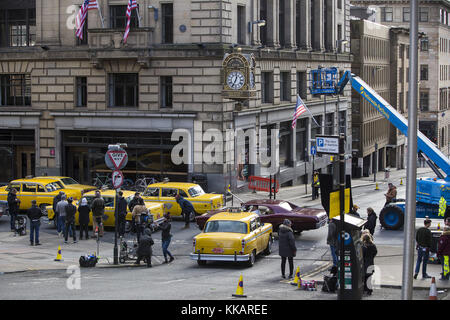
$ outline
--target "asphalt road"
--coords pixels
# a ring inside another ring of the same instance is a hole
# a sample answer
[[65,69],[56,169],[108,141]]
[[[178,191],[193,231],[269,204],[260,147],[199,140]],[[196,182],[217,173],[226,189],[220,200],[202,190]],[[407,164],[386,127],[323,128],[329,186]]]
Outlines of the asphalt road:
[[[80,289],[68,289],[67,282],[73,280],[74,275],[68,274],[65,270],[55,271],[30,272],[0,275],[0,298],[21,299],[173,299],[225,300],[232,299],[231,293],[235,293],[240,275],[244,276],[244,292],[248,295],[248,299],[273,299],[277,300],[296,299],[306,299],[335,300],[337,295],[323,293],[319,290],[315,292],[297,290],[280,277],[280,258],[278,254],[278,243],[276,239],[271,256],[259,256],[254,266],[250,268],[240,265],[220,262],[210,263],[202,267],[188,258],[192,247],[192,238],[200,232],[194,223],[189,229],[182,229],[184,223],[179,220],[173,222],[172,232],[174,236],[169,250],[175,255],[175,261],[169,265],[163,264],[160,236],[159,230],[153,236],[155,242],[153,264],[154,268],[134,267],[81,269],[80,279]],[[300,266],[302,276],[318,274],[328,269],[330,265],[330,255],[326,244],[327,226],[317,230],[306,231],[296,237],[298,253],[294,261],[295,267]],[[366,208],[371,205],[378,214],[384,203],[384,190],[375,191],[373,186],[354,188],[353,193],[354,200],[360,207],[362,217],[366,216]],[[376,243],[401,246],[403,242],[403,232],[381,230],[377,227],[375,235]],[[401,290],[389,289],[379,289],[370,297],[363,299],[399,299]],[[290,199],[300,205],[320,207],[317,201],[313,202],[303,198]],[[5,217],[0,219],[0,232],[9,231],[9,220]],[[114,233],[109,230],[101,241],[113,242]],[[55,234],[55,229],[48,225],[43,225],[41,232]],[[429,293],[415,292],[415,298],[422,299]],[[405,186],[399,186],[399,197],[404,196]]]

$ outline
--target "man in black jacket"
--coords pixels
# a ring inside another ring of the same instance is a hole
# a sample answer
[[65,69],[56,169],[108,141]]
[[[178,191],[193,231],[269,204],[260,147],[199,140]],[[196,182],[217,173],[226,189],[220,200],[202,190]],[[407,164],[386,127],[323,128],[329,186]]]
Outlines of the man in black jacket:
[[[175,259],[174,258],[171,253],[168,249],[169,246],[171,241],[172,235],[170,232],[171,228],[171,224],[170,222],[171,218],[169,213],[165,213],[167,214],[164,214],[164,219],[162,223],[160,225],[162,240],[162,249],[165,260],[164,264],[165,263],[169,263],[171,262]],[[167,256],[169,255],[170,259],[168,262]]]
[[101,237],[103,236],[103,224],[102,220],[104,213],[105,206],[105,202],[103,198],[102,199],[101,194],[99,190],[98,189],[95,193],[95,197],[91,205],[91,209],[93,214],[93,230],[94,234],[93,237],[97,237],[96,230],[98,227],[98,236]]
[[77,242],[76,237],[75,220],[75,216],[77,209],[72,203],[74,198],[70,197],[66,200],[68,201],[68,205],[66,206],[65,235],[65,243],[68,243],[68,240],[69,230],[72,229],[73,240],[73,244]]
[[36,199],[31,201],[32,206],[31,208],[27,210],[27,215],[30,221],[30,246],[37,245],[35,246],[40,245],[39,238],[40,219],[42,215],[42,211],[41,210],[37,205]]
[[20,201],[17,197],[17,190],[13,187],[8,194],[7,196],[7,200],[8,208],[10,216],[10,221],[11,231],[16,232],[15,224],[16,218],[17,220],[17,215],[19,211]]
[[423,280],[431,277],[426,272],[429,254],[432,244],[432,234],[429,229],[431,225],[431,219],[430,221],[427,216],[424,222],[424,226],[419,229],[416,234],[416,240],[417,244],[418,256],[415,270],[414,279],[418,279],[417,278],[420,268],[420,266],[423,260],[422,273]]
[[152,251],[152,247],[154,243],[154,242],[151,236],[151,230],[147,228],[144,230],[144,234],[140,237],[139,245],[137,251],[137,260],[135,264],[139,265],[141,260],[145,259],[147,263],[147,267],[152,267],[151,261]]
[[117,207],[118,217],[118,229],[119,237],[123,237],[125,234],[125,227],[127,211],[127,202],[125,198],[123,196],[123,192],[119,190],[118,195],[118,200],[117,204],[118,208]]
[[293,277],[293,267],[294,269],[293,259],[296,255],[297,248],[296,247],[294,235],[293,231],[291,227],[293,223],[289,220],[285,219],[282,225],[281,224],[278,231],[279,239],[279,254],[282,258],[281,263],[281,269],[282,277],[285,278],[285,270],[286,260],[290,261],[289,262],[289,279]]
[[61,191],[53,198],[53,207],[54,217],[56,224],[57,228],[57,232],[60,233],[62,232],[61,228],[62,229],[60,224],[58,220],[59,218],[59,213],[57,209],[57,205],[59,201],[60,202],[64,193],[65,192]]

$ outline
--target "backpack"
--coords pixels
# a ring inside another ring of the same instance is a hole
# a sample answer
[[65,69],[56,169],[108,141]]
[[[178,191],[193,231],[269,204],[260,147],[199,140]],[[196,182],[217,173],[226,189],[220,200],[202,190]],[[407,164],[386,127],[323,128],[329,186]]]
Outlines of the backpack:
[[79,260],[80,267],[95,267],[95,266],[98,261],[98,257],[97,257],[94,255],[84,255],[86,256],[81,256]]
[[328,292],[332,293],[336,292],[337,288],[337,278],[335,275],[329,276],[325,275],[322,289],[323,292]]

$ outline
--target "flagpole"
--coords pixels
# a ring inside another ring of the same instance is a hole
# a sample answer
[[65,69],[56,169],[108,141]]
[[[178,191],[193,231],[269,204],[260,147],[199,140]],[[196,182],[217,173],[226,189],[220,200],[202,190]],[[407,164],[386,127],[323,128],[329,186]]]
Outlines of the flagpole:
[[101,20],[102,26],[102,28],[105,28],[104,24],[104,20],[103,16],[101,12],[101,9],[99,4],[97,4],[98,8],[99,15]]
[[141,19],[142,19],[139,13],[139,10],[137,6],[136,9],[136,10],[138,18],[138,23],[139,29],[141,26]]

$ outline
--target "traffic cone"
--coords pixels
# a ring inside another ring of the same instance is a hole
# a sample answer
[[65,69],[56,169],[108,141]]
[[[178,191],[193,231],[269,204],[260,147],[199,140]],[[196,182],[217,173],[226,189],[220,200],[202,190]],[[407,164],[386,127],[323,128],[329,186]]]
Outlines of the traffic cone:
[[375,190],[379,190],[379,186],[378,182],[376,182],[376,186]]
[[400,181],[400,185],[403,185],[403,180],[401,179]]
[[231,295],[234,297],[240,297],[245,298],[248,296],[244,295],[243,284],[243,276],[241,275],[239,279],[239,282],[236,291],[236,293]]
[[431,288],[430,286],[429,296],[429,300],[438,300],[437,295],[437,290],[435,281],[435,277],[432,277]]
[[57,257],[53,260],[56,261],[62,261],[63,259],[62,260],[61,248],[59,245],[58,248]]
[[294,280],[291,282],[289,283],[293,285],[298,285],[298,284],[300,280],[300,267],[298,266],[296,271]]

